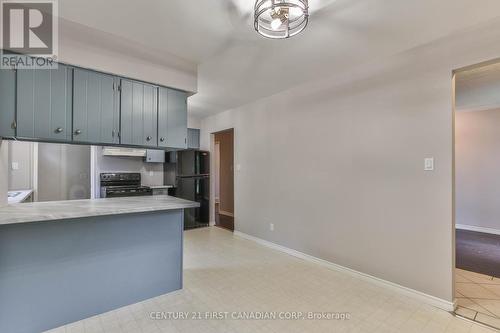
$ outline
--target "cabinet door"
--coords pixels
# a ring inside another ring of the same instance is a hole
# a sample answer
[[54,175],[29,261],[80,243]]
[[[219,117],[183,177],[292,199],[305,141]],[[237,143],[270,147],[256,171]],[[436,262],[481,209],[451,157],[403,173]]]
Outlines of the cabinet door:
[[81,142],[100,143],[119,143],[118,133],[119,127],[119,104],[116,78],[112,76],[82,69],[74,69],[73,92],[73,141]]
[[188,131],[188,138],[187,140],[188,144],[187,144],[189,149],[199,149],[200,147],[200,131],[199,129],[195,129],[189,128]]
[[159,140],[158,145],[162,147],[176,148],[181,149],[186,149],[187,145],[187,120],[186,93],[166,88],[159,88],[159,99],[158,122],[158,132]]
[[59,64],[57,69],[21,69],[17,70],[17,137],[28,138],[56,141],[71,141],[72,123],[72,69],[66,65]]
[[182,149],[187,149],[187,93],[171,89],[165,89],[168,91],[167,108],[167,130],[166,135],[167,147]]
[[157,146],[158,96],[158,89],[153,86],[129,80],[121,80],[121,120],[120,124],[121,130],[121,143],[129,145],[152,146]]
[[0,69],[0,137],[12,137],[16,135],[15,130],[15,106],[16,102],[15,98],[16,84],[16,74],[14,69]]

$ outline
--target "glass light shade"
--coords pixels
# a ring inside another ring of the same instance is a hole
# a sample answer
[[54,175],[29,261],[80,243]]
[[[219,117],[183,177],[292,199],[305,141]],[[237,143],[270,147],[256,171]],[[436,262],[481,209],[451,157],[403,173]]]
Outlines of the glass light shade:
[[298,34],[305,29],[308,23],[308,0],[256,0],[254,11],[254,26],[256,31],[260,34],[266,37],[276,39],[282,39],[291,37]]

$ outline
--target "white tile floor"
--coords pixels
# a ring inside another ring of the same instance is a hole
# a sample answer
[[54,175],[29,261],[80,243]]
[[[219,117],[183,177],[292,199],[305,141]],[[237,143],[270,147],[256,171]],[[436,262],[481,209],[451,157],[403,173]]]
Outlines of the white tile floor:
[[[479,333],[492,331],[427,305],[366,281],[272,250],[247,240],[234,237],[230,232],[215,228],[190,230],[185,233],[185,284],[183,290],[135,304],[50,331],[52,333],[97,333],[142,332],[146,333],[175,332],[203,333],[218,332],[270,332],[365,332],[369,333],[386,332],[419,332]],[[268,311],[277,315],[281,312],[346,312],[350,314],[350,320],[239,320],[231,318],[235,312],[246,311],[256,314]],[[198,312],[230,312],[228,320],[150,320],[150,312],[161,312],[165,315],[177,311]]]
[[458,303],[457,314],[500,329],[500,279],[490,276],[460,269],[455,269],[455,290]]

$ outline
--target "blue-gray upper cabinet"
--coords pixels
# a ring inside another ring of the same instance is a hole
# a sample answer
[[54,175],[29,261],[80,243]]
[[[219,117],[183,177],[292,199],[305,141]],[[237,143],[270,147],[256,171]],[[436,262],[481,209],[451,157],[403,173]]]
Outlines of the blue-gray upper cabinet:
[[189,128],[188,131],[188,140],[187,138],[188,145],[187,149],[199,149],[200,147],[200,130],[198,129]]
[[121,116],[120,127],[121,138],[120,143],[127,145],[135,145],[156,147],[158,142],[157,138],[158,130],[158,87],[135,81],[122,79],[121,82]]
[[13,137],[16,135],[15,130],[15,106],[16,102],[15,98],[16,84],[16,73],[14,69],[0,69],[0,137]]
[[72,135],[72,68],[59,64],[57,69],[17,69],[17,137],[55,141],[71,141]]
[[158,135],[159,139],[158,144],[160,147],[164,147],[182,149],[186,149],[187,145],[187,94],[180,91],[159,87],[159,94],[158,127]]
[[113,76],[82,69],[74,69],[73,90],[73,141],[78,142],[119,144],[120,112],[119,105],[119,94],[118,89],[119,79]]

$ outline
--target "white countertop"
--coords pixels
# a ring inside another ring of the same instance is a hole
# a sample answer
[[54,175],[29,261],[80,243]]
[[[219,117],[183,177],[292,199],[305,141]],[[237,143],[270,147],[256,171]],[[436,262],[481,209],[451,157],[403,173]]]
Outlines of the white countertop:
[[0,225],[57,220],[97,216],[125,214],[147,212],[172,210],[199,207],[199,203],[164,195],[157,196],[148,196],[116,198],[81,200],[75,200],[44,202],[10,204],[0,208]]
[[[8,195],[9,195],[8,199],[8,203],[10,204],[21,203],[27,199],[33,192],[32,188],[27,190],[16,190],[8,191]],[[11,196],[14,195],[16,196]]]

